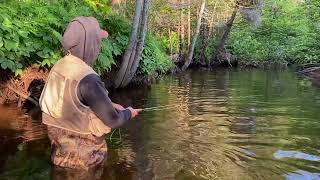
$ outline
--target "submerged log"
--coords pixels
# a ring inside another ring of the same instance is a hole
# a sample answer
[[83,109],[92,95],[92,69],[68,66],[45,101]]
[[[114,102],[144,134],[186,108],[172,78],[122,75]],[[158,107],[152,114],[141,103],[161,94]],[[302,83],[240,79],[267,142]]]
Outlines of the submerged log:
[[308,65],[303,65],[299,67],[298,68],[298,73],[303,74],[303,75],[308,77],[316,86],[320,87],[320,64],[306,64]]

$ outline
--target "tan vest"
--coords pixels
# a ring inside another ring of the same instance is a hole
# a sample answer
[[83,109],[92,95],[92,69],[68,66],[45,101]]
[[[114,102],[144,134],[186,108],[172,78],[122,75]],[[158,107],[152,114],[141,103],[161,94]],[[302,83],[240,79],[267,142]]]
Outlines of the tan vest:
[[90,74],[97,74],[93,69],[80,59],[72,55],[68,55],[58,61],[51,70],[45,86],[40,98],[40,105],[43,112],[42,117],[44,124],[64,129],[82,134],[92,134],[99,137],[111,131],[112,130],[99,119],[96,116],[89,107],[81,103],[77,95],[77,91],[80,80]]

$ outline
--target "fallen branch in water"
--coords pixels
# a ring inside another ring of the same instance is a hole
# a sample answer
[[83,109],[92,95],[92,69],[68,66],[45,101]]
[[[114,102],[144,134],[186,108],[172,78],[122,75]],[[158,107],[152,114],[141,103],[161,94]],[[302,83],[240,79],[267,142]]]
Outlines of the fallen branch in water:
[[300,71],[299,72],[299,73],[303,73],[304,74],[309,73],[313,71],[319,70],[320,68],[320,67],[312,67],[304,69]]
[[21,97],[27,100],[28,100],[34,104],[34,105],[39,106],[39,105],[38,101],[34,98],[28,95],[24,94],[24,93],[17,90],[11,86],[10,85],[6,85],[6,87],[10,90],[14,92]]

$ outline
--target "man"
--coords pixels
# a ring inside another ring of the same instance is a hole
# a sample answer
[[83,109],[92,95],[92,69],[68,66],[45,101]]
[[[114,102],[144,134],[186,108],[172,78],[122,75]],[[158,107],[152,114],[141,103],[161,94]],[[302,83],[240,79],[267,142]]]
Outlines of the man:
[[51,70],[40,99],[40,105],[43,112],[42,117],[43,123],[47,125],[48,131],[48,135],[52,145],[52,153],[51,158],[54,164],[60,167],[75,169],[89,169],[103,162],[107,151],[107,147],[104,135],[110,132],[112,128],[117,128],[136,116],[140,110],[134,109],[130,107],[126,109],[120,105],[112,103],[101,79],[92,68],[96,60],[101,48],[101,39],[107,37],[108,33],[100,28],[99,24],[95,18],[91,17],[77,17],[70,22],[64,33],[62,45],[66,56],[59,60]]

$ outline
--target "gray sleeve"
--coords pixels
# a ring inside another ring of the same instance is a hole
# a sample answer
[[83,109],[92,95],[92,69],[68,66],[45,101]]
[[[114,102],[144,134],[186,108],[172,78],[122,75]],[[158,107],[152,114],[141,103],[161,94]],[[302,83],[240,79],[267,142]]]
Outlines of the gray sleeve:
[[108,93],[104,86],[103,82],[101,81],[100,77],[94,74],[90,74],[84,78],[80,81],[77,95],[82,103],[90,107],[92,111],[96,114],[98,118],[102,120],[104,124],[112,128],[118,128],[121,126],[131,118],[131,111],[127,109],[122,111],[118,110],[113,107],[112,102],[108,96]]

